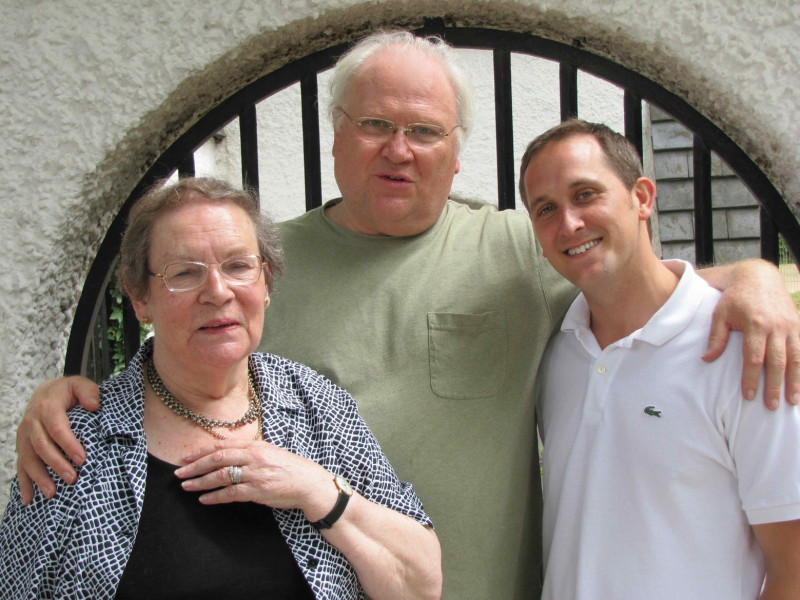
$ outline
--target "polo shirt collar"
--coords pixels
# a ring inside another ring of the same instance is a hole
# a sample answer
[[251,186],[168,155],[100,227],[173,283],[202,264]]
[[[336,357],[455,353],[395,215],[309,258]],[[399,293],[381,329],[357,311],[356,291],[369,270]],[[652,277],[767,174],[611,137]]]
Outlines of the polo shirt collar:
[[[683,273],[675,289],[663,306],[657,311],[643,327],[611,345],[619,347],[631,347],[636,340],[656,346],[661,346],[684,330],[692,320],[703,297],[705,284],[695,273],[691,264],[681,260],[663,261],[683,264]],[[561,332],[573,333],[590,354],[599,354],[600,350],[590,326],[590,311],[585,296],[581,292],[570,307],[562,323]]]

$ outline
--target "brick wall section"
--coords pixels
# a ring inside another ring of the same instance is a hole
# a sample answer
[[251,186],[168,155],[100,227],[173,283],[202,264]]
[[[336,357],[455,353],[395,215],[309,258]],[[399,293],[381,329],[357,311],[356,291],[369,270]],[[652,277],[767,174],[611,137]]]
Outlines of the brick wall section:
[[[663,258],[680,258],[694,262],[695,255],[694,246],[692,134],[671,117],[655,107],[651,108],[654,167],[658,190],[657,204],[659,213],[659,226]],[[717,263],[729,263],[740,259],[760,256],[760,233],[758,204],[756,200],[731,169],[716,155],[712,153],[712,196],[714,249]]]

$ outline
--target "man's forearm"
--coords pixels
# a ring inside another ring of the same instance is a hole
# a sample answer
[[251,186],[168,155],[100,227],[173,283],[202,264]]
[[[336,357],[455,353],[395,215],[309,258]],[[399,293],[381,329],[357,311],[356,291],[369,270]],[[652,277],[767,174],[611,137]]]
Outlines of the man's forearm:
[[747,259],[730,264],[698,268],[697,273],[710,285],[720,291],[724,291],[737,282],[750,282],[759,277],[767,276],[769,277],[780,276],[776,267],[767,261],[760,259]]

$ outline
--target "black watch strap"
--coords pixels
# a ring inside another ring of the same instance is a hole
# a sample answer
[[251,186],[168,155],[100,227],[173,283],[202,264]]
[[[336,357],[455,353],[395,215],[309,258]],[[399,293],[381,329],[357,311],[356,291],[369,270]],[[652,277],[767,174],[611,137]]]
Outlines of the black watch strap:
[[342,480],[343,484],[346,488],[341,487],[334,477],[339,493],[336,503],[330,512],[324,517],[318,521],[310,523],[315,527],[319,529],[326,529],[331,528],[334,523],[341,517],[349,501],[352,494],[352,490],[346,480]]

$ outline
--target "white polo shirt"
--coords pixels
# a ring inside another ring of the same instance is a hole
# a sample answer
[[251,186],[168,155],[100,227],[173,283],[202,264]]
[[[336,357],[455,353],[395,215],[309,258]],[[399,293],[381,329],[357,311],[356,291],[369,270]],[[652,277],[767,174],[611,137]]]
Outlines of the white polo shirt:
[[538,393],[539,426],[544,443],[544,520],[545,600],[585,599],[624,600],[757,599],[764,577],[764,560],[749,525],[800,519],[800,410],[783,402],[777,414],[770,413],[760,400],[745,402],[740,394],[741,336],[734,332],[722,357],[712,363],[702,362],[713,309],[720,296],[687,266],[672,296],[643,328],[601,350],[589,327],[589,308],[582,294],[576,299],[548,347],[541,366]]

